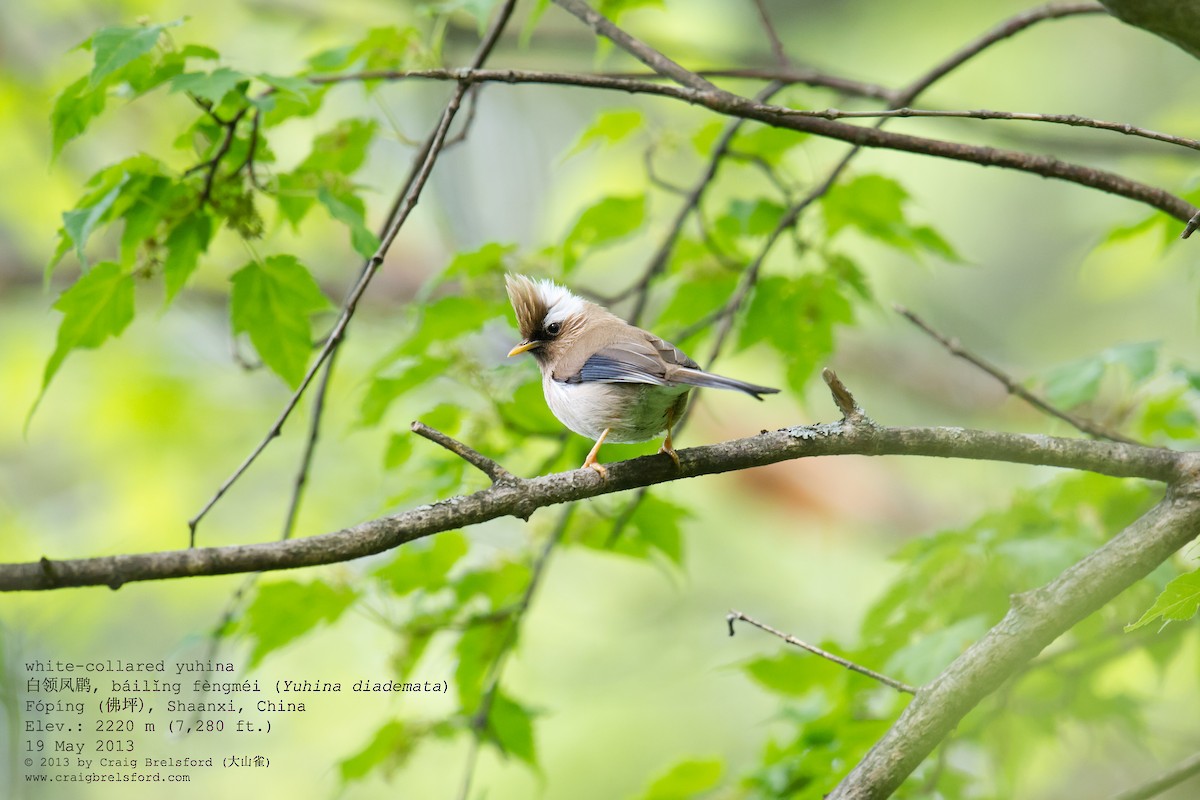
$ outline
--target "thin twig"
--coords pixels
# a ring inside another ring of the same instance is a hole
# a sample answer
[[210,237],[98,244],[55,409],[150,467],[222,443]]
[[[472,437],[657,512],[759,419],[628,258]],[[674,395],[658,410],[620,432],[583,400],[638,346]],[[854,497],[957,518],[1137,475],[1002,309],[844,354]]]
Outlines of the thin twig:
[[[303,76],[306,81],[316,84],[354,83],[375,80],[397,81],[411,79],[494,81],[513,83],[536,82],[565,84],[638,91],[649,82],[665,80],[665,76],[655,72],[556,73],[511,69],[472,70],[434,68],[410,70],[370,70],[324,75]],[[799,84],[830,89],[845,95],[890,101],[898,94],[896,90],[874,84],[832,75],[808,68],[792,66],[788,67],[770,67],[705,69],[695,70],[696,74],[706,78],[731,78],[769,81],[787,85]]]
[[1148,800],[1161,794],[1171,788],[1194,776],[1200,775],[1200,753],[1197,753],[1157,778],[1143,785],[1119,793],[1113,796],[1110,800]]
[[766,9],[764,0],[752,0],[760,20],[761,26],[768,39],[776,63],[785,68],[790,64],[790,60]]
[[1187,222],[1180,236],[1181,239],[1188,239],[1192,234],[1200,225],[1200,210],[1198,210]]
[[940,110],[903,107],[883,110],[849,111],[831,108],[820,110],[793,110],[786,113],[793,116],[805,116],[833,120],[837,119],[904,118],[940,118],[1023,121],[1038,122],[1104,130],[1171,144],[1200,151],[1200,140],[1160,132],[1129,124],[1100,120],[1072,114],[1048,114],[987,110]]
[[[323,363],[339,345],[360,300],[403,225],[415,207],[448,134],[452,122],[469,87],[466,82],[458,82],[435,128],[419,154],[410,177],[409,189],[397,205],[397,210],[386,229],[378,249],[366,263],[323,347],[263,439],[189,522],[189,546],[194,547],[197,526],[202,519],[259,456],[273,439],[280,435],[283,426]],[[471,61],[470,69],[478,69],[494,48],[512,12],[516,0],[507,0],[489,27]]]
[[988,374],[1002,384],[1009,393],[1023,400],[1030,405],[1049,415],[1065,422],[1080,431],[1093,437],[1131,444],[1141,444],[1138,441],[1111,430],[1097,423],[1059,409],[1031,392],[1002,370],[962,347],[958,341],[944,336],[918,315],[904,307],[897,305],[895,310],[928,335],[939,343],[951,354],[964,360]]
[[[225,133],[217,150],[211,158],[187,170],[186,174],[207,169],[204,185],[200,197],[201,207],[209,201],[219,166],[221,161],[230,150],[235,139],[237,126],[248,110],[249,105],[239,110],[232,119],[224,123]],[[213,114],[214,119],[220,120]]]
[[324,407],[332,374],[336,365],[337,352],[335,351],[326,362],[322,377],[317,387],[310,418],[310,425],[300,466],[297,472],[283,527],[282,538],[287,539],[293,535],[295,526],[319,437],[320,425],[323,417]]
[[1106,8],[1097,3],[1086,2],[1082,3],[1051,3],[1019,13],[1001,22],[974,40],[969,42],[909,84],[891,99],[891,106],[908,106],[917,95],[949,73],[991,46],[1043,21],[1079,15],[1108,13]]
[[258,188],[262,188],[256,174],[254,164],[260,139],[260,127],[261,109],[256,109],[252,117],[252,121],[247,154],[241,165],[236,169],[234,174],[245,170],[252,185]]
[[902,682],[886,676],[817,647],[750,617],[737,610],[731,610],[726,617],[730,636],[735,634],[734,624],[738,621],[743,621],[780,638],[788,643],[801,648],[852,671],[863,675],[903,693],[916,695],[918,689]]
[[415,421],[410,425],[413,432],[437,444],[458,456],[485,474],[495,483],[505,482],[510,483],[517,483],[519,479],[495,461],[487,457],[465,444],[419,421]]
[[522,596],[508,615],[509,626],[490,666],[485,689],[481,696],[479,707],[471,717],[469,725],[473,735],[464,769],[464,776],[459,795],[460,800],[467,800],[480,753],[480,746],[488,728],[491,709],[497,694],[507,660],[514,647],[519,629],[545,573],[551,554],[564,536],[575,508],[573,504],[565,507],[532,567],[529,581]]

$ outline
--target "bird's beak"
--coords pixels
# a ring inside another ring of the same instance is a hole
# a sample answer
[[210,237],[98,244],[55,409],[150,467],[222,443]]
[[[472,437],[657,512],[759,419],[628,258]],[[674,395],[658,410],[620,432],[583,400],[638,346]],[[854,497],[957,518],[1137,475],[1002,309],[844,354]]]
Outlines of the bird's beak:
[[513,347],[508,353],[508,357],[512,357],[527,352],[540,346],[542,342],[534,340],[525,340]]

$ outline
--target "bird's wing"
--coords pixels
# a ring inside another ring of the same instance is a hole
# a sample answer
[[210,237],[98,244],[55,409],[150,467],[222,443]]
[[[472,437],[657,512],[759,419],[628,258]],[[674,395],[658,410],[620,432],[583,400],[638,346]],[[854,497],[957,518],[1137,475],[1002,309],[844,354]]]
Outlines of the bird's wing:
[[588,358],[577,373],[567,378],[567,382],[641,383],[654,385],[671,386],[688,382],[678,380],[674,373],[681,367],[694,369],[699,365],[669,343],[659,338],[645,334],[636,338],[631,338],[609,344]]

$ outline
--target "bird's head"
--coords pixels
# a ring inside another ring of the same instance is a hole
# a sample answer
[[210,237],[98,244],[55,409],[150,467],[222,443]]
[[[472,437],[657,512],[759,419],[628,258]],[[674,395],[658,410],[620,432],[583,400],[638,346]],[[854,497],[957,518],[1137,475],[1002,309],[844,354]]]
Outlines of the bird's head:
[[579,338],[588,319],[602,310],[572,293],[565,288],[545,279],[535,280],[522,275],[508,274],[506,278],[507,291],[515,313],[518,327],[522,340],[508,353],[510,357],[529,351],[542,363],[551,362],[554,353],[562,350]]

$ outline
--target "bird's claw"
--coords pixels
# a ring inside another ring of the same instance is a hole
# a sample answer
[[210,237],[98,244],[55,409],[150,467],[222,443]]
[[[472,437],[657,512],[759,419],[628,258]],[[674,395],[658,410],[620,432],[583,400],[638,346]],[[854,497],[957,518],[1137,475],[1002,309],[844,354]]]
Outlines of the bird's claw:
[[677,470],[681,468],[681,463],[678,455],[674,448],[664,444],[660,449],[658,453],[668,455],[673,462]]

